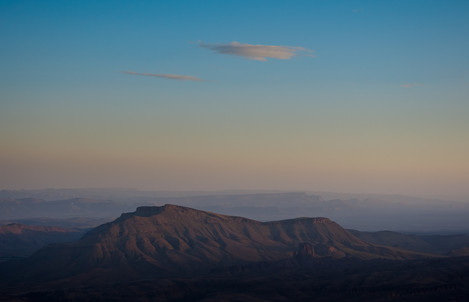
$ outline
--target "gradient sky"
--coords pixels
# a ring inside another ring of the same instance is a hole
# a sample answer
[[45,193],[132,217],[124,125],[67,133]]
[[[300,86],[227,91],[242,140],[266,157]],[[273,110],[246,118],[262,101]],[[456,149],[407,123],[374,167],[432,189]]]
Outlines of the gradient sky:
[[2,1],[0,6],[0,188],[11,189],[53,187],[129,187],[160,190],[266,189],[419,194],[469,194],[469,1],[239,1]]

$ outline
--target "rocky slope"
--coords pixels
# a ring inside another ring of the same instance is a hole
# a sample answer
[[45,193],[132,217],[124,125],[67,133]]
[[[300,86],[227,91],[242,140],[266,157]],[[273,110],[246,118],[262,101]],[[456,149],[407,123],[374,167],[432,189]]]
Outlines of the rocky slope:
[[120,218],[91,230],[78,241],[72,243],[51,245],[42,249],[26,260],[18,263],[9,263],[3,270],[15,271],[8,277],[13,280],[15,276],[23,280],[56,280],[61,279],[110,281],[148,278],[206,272],[217,268],[249,263],[273,262],[300,257],[318,258],[391,259],[409,259],[422,257],[425,255],[366,243],[327,218],[301,218],[271,222],[261,222],[244,218],[217,214],[174,205],[166,205],[161,207],[139,207],[135,212],[122,214]]

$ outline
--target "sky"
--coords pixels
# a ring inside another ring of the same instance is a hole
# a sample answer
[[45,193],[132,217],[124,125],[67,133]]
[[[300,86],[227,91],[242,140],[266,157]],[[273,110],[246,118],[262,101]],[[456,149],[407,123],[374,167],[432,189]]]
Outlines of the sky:
[[19,1],[1,0],[0,10],[0,187],[4,189],[95,187],[127,187],[156,190],[212,190],[253,189],[380,193],[469,195],[469,1],[384,1],[256,1]]

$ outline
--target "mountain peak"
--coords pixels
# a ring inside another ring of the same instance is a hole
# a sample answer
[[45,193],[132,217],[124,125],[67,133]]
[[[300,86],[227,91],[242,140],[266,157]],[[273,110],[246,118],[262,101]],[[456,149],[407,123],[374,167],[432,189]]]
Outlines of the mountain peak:
[[172,205],[165,205],[163,206],[143,206],[137,207],[136,211],[133,214],[137,216],[140,216],[144,217],[151,216],[158,214],[172,207],[170,206]]
[[162,206],[143,206],[137,207],[136,211],[131,213],[126,213],[134,216],[147,217],[165,213],[182,214],[194,214],[199,213],[211,214],[211,213],[187,207],[170,204],[166,204]]

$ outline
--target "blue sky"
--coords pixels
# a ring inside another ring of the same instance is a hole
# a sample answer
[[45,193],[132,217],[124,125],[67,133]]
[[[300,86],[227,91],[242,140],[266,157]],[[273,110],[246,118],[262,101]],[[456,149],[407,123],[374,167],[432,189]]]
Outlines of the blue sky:
[[[466,158],[469,153],[469,58],[469,1],[20,1],[1,1],[0,7],[0,138],[3,142],[0,157],[0,180],[6,188],[100,186],[120,186],[157,189],[287,189],[434,194],[468,194],[469,168]],[[267,55],[263,61],[250,55],[254,52]],[[184,80],[181,76],[189,76],[203,81]],[[277,52],[269,58],[269,50]]]

